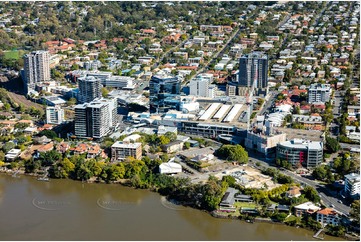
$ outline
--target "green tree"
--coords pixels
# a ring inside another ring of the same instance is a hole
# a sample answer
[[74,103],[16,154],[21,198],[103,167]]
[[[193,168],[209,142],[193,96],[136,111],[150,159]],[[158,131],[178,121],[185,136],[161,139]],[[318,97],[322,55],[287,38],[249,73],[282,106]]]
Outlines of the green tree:
[[228,186],[227,182],[218,180],[215,176],[210,176],[206,184],[203,185],[201,189],[203,207],[210,211],[216,209],[228,187]]
[[310,186],[306,186],[304,189],[305,197],[311,201],[316,203],[320,202],[320,198],[317,191],[312,187]]
[[216,155],[223,159],[225,159],[229,161],[236,161],[240,163],[240,164],[244,164],[248,162],[248,154],[242,146],[238,145],[223,145],[221,148],[216,151]]
[[67,158],[64,158],[63,160],[57,163],[54,167],[54,176],[58,178],[67,178],[73,173],[75,169],[75,165]]
[[7,142],[3,145],[2,149],[4,152],[5,153],[6,153],[12,149],[15,148],[15,144],[12,142]]
[[164,135],[160,135],[162,136],[159,136],[157,140],[158,140],[157,144],[158,143],[161,145],[165,145],[169,143],[170,143],[170,139]]
[[67,101],[67,105],[69,106],[72,106],[76,104],[77,103],[77,99],[73,97],[71,98]]
[[354,219],[357,223],[358,227],[360,224],[360,200],[355,200],[351,205],[351,210],[349,214],[350,214],[350,218]]
[[41,166],[41,162],[39,160],[35,160],[32,158],[28,160],[25,160],[24,165],[26,174],[27,173],[32,173],[38,170]]
[[280,213],[274,213],[276,214],[272,215],[272,218],[280,222],[283,222],[288,215],[288,214],[282,212]]
[[109,92],[107,88],[106,87],[102,87],[104,88],[101,88],[102,97],[104,97],[104,98],[108,97]]
[[167,132],[163,135],[171,141],[169,142],[175,141],[177,137],[177,135],[175,133],[171,132]]
[[340,146],[339,142],[335,139],[331,137],[326,137],[326,147],[329,151],[333,153],[337,152],[340,148]]
[[41,131],[38,135],[39,136],[43,136],[44,134],[47,138],[51,139],[54,139],[58,137],[56,133],[57,132],[55,132],[52,130],[45,130]]
[[61,156],[61,154],[55,150],[50,150],[52,151],[43,152],[45,153],[40,153],[40,158],[42,161],[42,166],[50,166],[54,164],[56,162],[60,160]]
[[185,142],[184,145],[184,149],[189,149],[190,147],[190,143],[189,142]]

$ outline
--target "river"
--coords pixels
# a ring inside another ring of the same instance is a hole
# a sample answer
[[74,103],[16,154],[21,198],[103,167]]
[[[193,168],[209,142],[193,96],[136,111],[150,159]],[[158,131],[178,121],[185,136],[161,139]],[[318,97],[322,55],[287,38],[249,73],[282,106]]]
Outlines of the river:
[[[156,193],[145,190],[134,189],[115,184],[91,184],[68,180],[51,180],[50,182],[38,181],[34,177],[26,176],[15,178],[6,174],[0,174],[0,240],[249,240],[312,240],[313,232],[307,230],[275,224],[261,223],[250,224],[239,220],[217,219],[202,211],[172,204]],[[338,238],[325,236],[325,240],[341,240]]]

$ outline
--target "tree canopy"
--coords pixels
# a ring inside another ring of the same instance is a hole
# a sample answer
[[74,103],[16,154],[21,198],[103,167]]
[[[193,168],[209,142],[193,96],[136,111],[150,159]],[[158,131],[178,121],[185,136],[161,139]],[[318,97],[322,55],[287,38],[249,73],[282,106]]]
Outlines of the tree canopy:
[[241,164],[244,164],[248,162],[248,153],[242,146],[238,145],[223,145],[221,148],[216,151],[216,155],[221,158],[230,161],[236,161]]

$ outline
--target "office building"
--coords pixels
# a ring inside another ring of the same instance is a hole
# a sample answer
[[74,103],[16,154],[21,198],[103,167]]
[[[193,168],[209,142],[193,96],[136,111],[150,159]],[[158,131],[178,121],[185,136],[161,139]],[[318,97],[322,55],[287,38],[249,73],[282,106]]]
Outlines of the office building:
[[65,121],[64,114],[64,110],[58,106],[54,106],[56,107],[47,107],[46,110],[46,120],[48,124],[60,124],[64,122]]
[[111,76],[106,79],[102,79],[101,82],[102,85],[106,87],[110,87],[122,89],[134,89],[135,86],[133,82],[134,80],[134,78],[125,76]]
[[245,55],[240,58],[239,75],[237,86],[242,87],[252,87],[255,81],[255,87],[258,94],[262,93],[265,95],[267,94],[268,76],[268,59],[267,55],[261,52],[255,52]]
[[179,96],[181,88],[181,80],[176,77],[168,75],[164,73],[158,73],[152,77],[149,84],[150,96],[150,113],[162,113],[166,112],[171,109],[178,109],[179,102],[173,102],[174,99]]
[[288,161],[290,163],[294,166],[302,165],[308,168],[313,168],[317,166],[323,162],[323,143],[321,142],[307,141],[299,139],[293,139],[293,140],[282,142],[277,144],[276,151],[276,155],[277,159],[284,160]]
[[127,142],[117,141],[111,147],[112,162],[113,161],[122,161],[126,159],[128,157],[132,157],[138,160],[140,160],[142,156],[142,144],[140,143],[131,143]]
[[276,152],[276,147],[278,143],[285,142],[286,140],[286,134],[284,133],[278,133],[270,134],[266,132],[258,131],[257,129],[258,132],[252,130],[252,131],[247,132],[247,136],[245,140],[245,147],[250,150],[254,150],[268,157],[274,156]]
[[313,85],[312,83],[308,91],[308,97],[309,103],[313,104],[314,103],[324,103],[329,101],[330,100],[331,92],[332,92],[330,84],[326,84],[314,83]]
[[28,54],[24,55],[23,60],[24,58],[24,75],[23,77],[25,89],[26,93],[27,93],[31,90],[35,89],[36,82],[37,83],[45,81],[49,81],[51,79],[50,70],[50,55],[48,51],[35,51]]
[[356,198],[360,196],[360,174],[353,173],[349,173],[351,174],[345,175],[345,183],[344,190],[345,194],[349,196],[349,197]]
[[79,92],[78,97],[78,101],[81,103],[88,103],[92,101],[97,98],[101,98],[102,97],[101,92],[101,88],[102,88],[101,84],[101,80],[98,78],[90,76],[86,76],[78,79]]
[[89,103],[79,104],[75,106],[75,136],[82,138],[93,138],[98,139],[102,138],[110,133],[113,127],[115,127],[117,122],[117,117],[116,112],[117,106],[116,99],[97,99]]

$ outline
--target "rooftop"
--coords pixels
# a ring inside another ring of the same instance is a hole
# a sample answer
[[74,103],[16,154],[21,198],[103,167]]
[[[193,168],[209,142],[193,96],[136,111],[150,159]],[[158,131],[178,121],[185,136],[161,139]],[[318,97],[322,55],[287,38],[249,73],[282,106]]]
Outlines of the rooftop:
[[290,148],[301,149],[322,150],[323,148],[323,142],[310,141],[301,139],[296,139],[295,137],[295,139],[279,143],[279,145]]
[[122,148],[135,149],[141,146],[141,143],[128,143],[120,141],[115,142],[111,147],[114,148]]
[[308,202],[295,206],[296,209],[307,210],[318,210],[321,208],[317,206],[311,202]]
[[326,208],[324,209],[323,209],[317,212],[318,214],[322,214],[327,216],[330,215],[335,215],[339,214],[337,211],[331,208]]
[[353,173],[349,173],[351,174],[345,175],[345,179],[350,180],[360,181],[360,174]]

